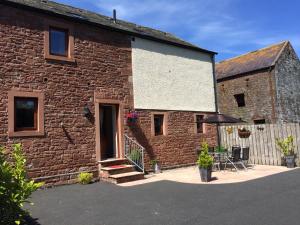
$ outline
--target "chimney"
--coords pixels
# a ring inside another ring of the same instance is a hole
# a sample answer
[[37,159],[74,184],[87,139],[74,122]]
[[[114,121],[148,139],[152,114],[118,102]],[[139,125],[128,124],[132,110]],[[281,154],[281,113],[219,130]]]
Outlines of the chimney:
[[116,9],[113,9],[113,19],[114,23],[117,23],[116,13]]

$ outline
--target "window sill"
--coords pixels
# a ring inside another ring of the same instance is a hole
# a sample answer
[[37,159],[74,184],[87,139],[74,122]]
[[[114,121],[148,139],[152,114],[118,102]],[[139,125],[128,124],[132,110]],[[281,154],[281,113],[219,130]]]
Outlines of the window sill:
[[75,60],[72,56],[71,58],[69,57],[60,56],[52,55],[46,55],[45,58],[47,60],[52,60],[66,62],[75,63]]
[[168,135],[165,134],[161,134],[163,135],[151,135],[152,137],[157,138],[162,137],[166,137]]
[[45,132],[43,131],[16,131],[14,132],[9,132],[8,135],[10,137],[31,137],[44,136],[45,134]]

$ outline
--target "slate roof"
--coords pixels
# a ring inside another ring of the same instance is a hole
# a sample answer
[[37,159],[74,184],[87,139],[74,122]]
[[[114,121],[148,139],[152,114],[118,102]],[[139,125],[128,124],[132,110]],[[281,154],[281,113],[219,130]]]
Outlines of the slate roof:
[[140,26],[136,24],[117,19],[117,23],[115,23],[111,17],[104,16],[93,12],[57,3],[52,1],[44,0],[1,0],[0,3],[4,3],[18,6],[39,11],[57,16],[67,17],[67,18],[81,22],[90,23],[90,24],[99,25],[106,28],[115,30],[139,37],[152,40],[159,41],[165,43],[171,44],[177,46],[195,50],[212,54],[216,54],[216,52],[201,48],[197,46],[183,40],[169,33],[150,28],[148,27]]
[[229,78],[242,74],[249,73],[247,72],[255,71],[268,68],[274,66],[278,58],[285,46],[290,42],[286,41],[279,43],[271,46],[238,56],[237,57],[222,61],[216,64],[216,76],[218,80]]

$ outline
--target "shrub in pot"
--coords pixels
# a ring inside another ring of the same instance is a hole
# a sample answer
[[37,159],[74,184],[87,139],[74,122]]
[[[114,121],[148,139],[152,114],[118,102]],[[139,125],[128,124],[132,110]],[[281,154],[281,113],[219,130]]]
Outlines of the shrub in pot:
[[153,169],[154,173],[160,173],[161,171],[157,160],[155,159],[154,159],[150,161],[150,163]]
[[285,163],[288,168],[294,168],[295,166],[295,158],[294,149],[295,147],[293,143],[293,136],[288,136],[287,138],[283,139],[276,138],[276,144],[283,154],[284,155]]
[[213,157],[208,154],[208,144],[205,142],[203,142],[201,148],[201,152],[199,156],[197,162],[197,166],[198,164],[201,180],[203,182],[209,182],[211,179],[212,169],[213,161]]

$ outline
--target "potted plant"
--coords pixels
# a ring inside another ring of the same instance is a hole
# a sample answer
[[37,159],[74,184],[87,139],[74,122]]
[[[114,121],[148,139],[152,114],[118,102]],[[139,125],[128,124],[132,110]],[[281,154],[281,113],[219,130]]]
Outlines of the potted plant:
[[283,154],[284,156],[285,163],[288,168],[294,168],[295,166],[295,158],[294,149],[295,147],[293,143],[293,136],[288,136],[287,138],[283,139],[276,138],[276,144],[279,148]]
[[201,180],[203,182],[209,182],[211,179],[212,168],[213,162],[213,157],[208,154],[208,144],[205,142],[203,142],[201,148],[201,152],[197,161],[197,166],[198,164]]
[[243,128],[239,129],[241,128],[238,128],[238,134],[240,138],[249,138],[250,134],[251,136],[251,131],[247,129],[244,127]]
[[153,169],[154,173],[160,173],[161,172],[158,162],[158,160],[154,159],[150,161],[150,163]]
[[215,151],[219,153],[223,153],[227,151],[227,149],[223,146],[217,146]]
[[134,125],[137,121],[138,117],[138,115],[136,111],[129,111],[126,116],[127,118],[127,124],[130,126]]

